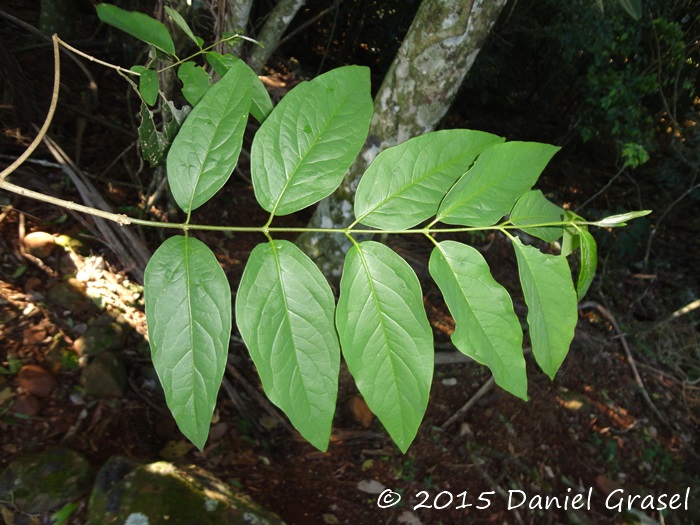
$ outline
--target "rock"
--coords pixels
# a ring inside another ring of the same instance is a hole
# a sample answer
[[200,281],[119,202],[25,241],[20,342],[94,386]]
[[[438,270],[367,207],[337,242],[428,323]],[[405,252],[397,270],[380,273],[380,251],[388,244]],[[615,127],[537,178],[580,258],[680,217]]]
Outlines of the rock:
[[23,242],[26,252],[41,259],[48,257],[55,247],[55,239],[53,235],[45,232],[33,232],[26,235]]
[[78,355],[97,355],[101,352],[119,350],[123,347],[131,329],[122,315],[115,316],[107,311],[90,323],[84,334],[74,342],[74,348]]
[[88,505],[87,525],[129,524],[168,525],[189,525],[193,523],[200,525],[247,525],[251,524],[268,525],[284,525],[280,518],[238,493],[207,471],[195,466],[178,467],[168,462],[159,462],[138,466],[131,471],[129,461],[124,458],[111,458],[99,472]]
[[28,393],[39,398],[45,398],[49,396],[58,383],[52,374],[41,366],[31,364],[23,366],[18,373],[17,378],[17,385]]
[[41,406],[40,401],[35,397],[31,395],[18,395],[15,399],[10,409],[14,413],[32,417],[40,412]]
[[93,307],[93,302],[86,296],[87,291],[86,286],[75,278],[70,278],[66,281],[62,281],[53,285],[48,289],[47,296],[48,300],[55,305],[66,310],[77,312],[85,312]]
[[103,352],[94,359],[83,371],[81,377],[81,383],[85,389],[86,396],[101,398],[114,397],[122,397],[127,383],[126,371],[122,361],[118,355],[111,352]]
[[372,479],[373,480],[361,480],[357,485],[358,490],[369,494],[373,494],[377,495],[382,493],[387,488],[383,484],[377,481]]
[[69,449],[54,449],[22,457],[12,461],[0,475],[0,501],[12,502],[17,509],[30,514],[37,514],[47,512],[62,506],[79,496],[87,489],[92,481],[93,473],[87,460],[80,454]]

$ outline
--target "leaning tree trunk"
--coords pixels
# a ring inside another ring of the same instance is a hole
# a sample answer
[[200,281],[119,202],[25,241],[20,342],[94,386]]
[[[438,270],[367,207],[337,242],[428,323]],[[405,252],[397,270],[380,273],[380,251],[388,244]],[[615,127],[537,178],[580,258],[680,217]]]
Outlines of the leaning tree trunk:
[[306,0],[278,0],[268,17],[257,39],[263,46],[252,46],[247,62],[249,66],[259,74],[263,67],[276,48],[279,41],[300,8],[304,5]]
[[[320,202],[308,226],[316,228],[345,227],[354,221],[353,211],[354,193],[361,176],[380,151],[434,129],[449,108],[459,88],[507,0],[423,0],[410,28],[374,100],[374,113],[365,147],[349,170],[341,186],[332,196]],[[345,235],[303,234],[297,241],[300,247],[314,259],[327,277],[337,282],[341,274],[344,255],[351,245]]]
[[[216,3],[212,2],[215,7],[216,19],[214,31],[217,38],[220,38],[223,33],[228,32],[238,32],[245,35],[253,0],[216,0]],[[231,47],[222,44],[218,46],[217,51],[221,53],[231,53],[239,55],[243,47],[243,40],[239,40]]]

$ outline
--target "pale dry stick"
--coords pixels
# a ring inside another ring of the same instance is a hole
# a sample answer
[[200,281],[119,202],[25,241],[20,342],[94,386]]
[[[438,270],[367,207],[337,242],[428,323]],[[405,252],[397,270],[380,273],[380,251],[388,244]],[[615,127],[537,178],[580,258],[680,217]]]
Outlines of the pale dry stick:
[[57,105],[60,86],[60,55],[57,35],[53,35],[54,57],[54,82],[52,90],[52,95],[49,110],[46,118],[37,136],[27,148],[19,157],[0,173],[0,185],[4,186],[7,177],[21,165],[36,149],[41,142],[49,127],[54,116]]
[[16,194],[63,207],[68,209],[102,217],[116,222],[123,225],[129,224],[133,221],[125,215],[106,212],[65,200],[49,196],[11,183],[6,180],[8,176],[20,167],[36,149],[43,139],[49,128],[56,110],[60,88],[60,51],[58,38],[55,34],[52,38],[54,54],[54,81],[49,109],[46,118],[37,135],[24,152],[0,173],[0,188],[7,190]]
[[15,209],[12,205],[6,205],[0,215],[0,223],[2,223],[9,213]]
[[493,376],[485,382],[475,394],[446,421],[441,426],[442,430],[446,430],[458,420],[462,418],[466,412],[472,408],[474,404],[487,394],[495,384],[495,380]]
[[628,344],[625,336],[615,318],[608,309],[599,303],[592,301],[579,304],[579,309],[593,308],[599,311],[612,325],[619,337],[626,355],[627,361],[633,373],[635,381],[640,389],[642,395],[645,401],[662,423],[670,429],[674,431],[676,430],[656,406],[652,400],[644,384],[640,375],[630,348]]
[[650,327],[639,333],[647,333],[652,331],[666,324],[667,324],[680,317],[688,314],[694,310],[700,308],[700,298],[674,311],[671,315],[666,318],[659,321]]
[[[458,420],[462,418],[478,401],[488,393],[495,384],[495,380],[493,376],[485,382],[475,394],[446,421],[441,426],[442,430],[445,430],[454,424]],[[531,348],[527,347],[523,352],[525,356],[531,352]],[[467,357],[468,361],[473,359]]]
[[[150,258],[150,253],[141,239],[128,229],[113,229],[108,222],[96,217],[95,222],[107,245],[123,262],[125,266],[129,268],[139,281],[142,282],[144,270]],[[99,193],[65,152],[49,136],[45,136],[44,141],[57,162],[62,165],[62,169],[69,177],[78,190],[83,200],[86,204],[105,210],[111,207]]]
[[[20,19],[10,14],[0,10],[0,16],[23,28],[29,32],[49,41],[52,41],[52,38],[45,34],[35,27]],[[97,97],[97,84],[89,70],[73,55],[66,49],[64,51],[67,55],[83,73],[87,78],[90,90],[95,98]],[[59,38],[59,44],[61,42]]]

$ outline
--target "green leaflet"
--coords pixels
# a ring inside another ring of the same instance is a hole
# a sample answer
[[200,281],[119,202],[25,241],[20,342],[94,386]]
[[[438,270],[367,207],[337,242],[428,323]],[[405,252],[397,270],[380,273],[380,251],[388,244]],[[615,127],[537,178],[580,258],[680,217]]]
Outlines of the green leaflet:
[[580,269],[577,282],[577,298],[579,302],[583,299],[591,284],[595,275],[597,266],[597,247],[595,239],[587,229],[580,229],[579,234],[581,252]]
[[527,379],[525,361],[522,349],[522,331],[508,292],[495,281],[483,256],[473,247],[453,241],[443,241],[433,249],[429,264],[430,273],[440,289],[456,324],[456,328],[451,338],[457,349],[490,368],[497,384],[517,397],[527,401]]
[[202,451],[206,442],[218,392],[226,364],[231,327],[231,293],[227,278],[211,250],[202,242],[190,237],[174,236],[165,241],[153,255],[146,268],[144,287],[147,320],[153,363],[164,390],[167,404],[183,434]]
[[557,222],[563,222],[564,210],[545,198],[540,190],[533,190],[524,194],[519,198],[510,214],[510,222],[525,232],[547,242],[554,242],[561,238],[563,234],[563,226],[540,227],[528,226],[532,225]]
[[436,216],[436,220],[449,224],[479,227],[491,226],[510,211],[518,198],[532,187],[549,161],[559,148],[550,145],[530,142],[506,142],[491,146],[480,155],[471,169],[454,185],[440,205]]
[[252,83],[252,99],[250,113],[259,123],[263,122],[273,110],[272,102],[265,86],[253,70],[237,57],[229,54],[223,55],[216,52],[208,52],[205,55],[208,62],[219,76],[223,76],[234,63],[241,62],[246,65],[246,72],[250,78]]
[[607,217],[601,220],[591,223],[593,225],[600,227],[621,227],[626,226],[626,221],[642,217],[650,214],[653,210],[641,210],[639,211],[634,211]]
[[241,148],[251,100],[251,84],[247,80],[243,63],[239,62],[231,67],[226,75],[210,88],[185,121],[174,140],[167,157],[167,173],[174,199],[184,212],[189,213],[205,203],[226,183],[235,168]]
[[170,145],[184,123],[192,108],[188,105],[183,106],[181,109],[177,109],[172,101],[167,101],[167,103],[162,106],[163,118],[163,131],[168,142],[168,145]]
[[335,306],[333,294],[327,281],[315,264],[294,244],[282,239],[255,246],[245,268],[236,298],[236,317],[238,327],[257,369],[268,398],[285,412],[292,423],[307,440],[324,452],[328,446],[337,393],[340,353],[333,317]]
[[387,230],[408,229],[435,215],[439,205],[448,190],[469,168],[477,156],[487,147],[504,140],[500,137],[483,132],[467,130],[444,130],[421,135],[381,152],[362,176],[356,192],[354,208],[356,219],[364,225]]
[[165,25],[153,18],[143,13],[135,11],[126,11],[114,5],[102,3],[96,6],[98,16],[101,21],[123,31],[140,40],[172,56],[175,56],[175,48],[171,37]]
[[347,66],[330,71],[310,81],[299,84],[287,94],[261,126],[254,139],[251,150],[251,173],[256,198],[262,207],[273,215],[285,215],[301,210],[327,196],[337,188],[366,139],[373,108],[370,92],[370,77],[368,67]]
[[166,11],[173,21],[198,47],[200,50],[202,47],[203,42],[201,38],[195,36],[191,29],[185,20],[180,14],[179,12],[166,5],[165,8]]
[[141,123],[138,129],[139,143],[143,159],[148,161],[152,167],[159,166],[163,162],[167,150],[170,144],[165,136],[157,130],[152,113],[144,101],[142,101],[140,114],[141,116]]
[[[561,255],[566,257],[580,247],[580,236],[579,234],[582,229],[587,229],[587,224],[579,224],[575,226],[570,224],[564,227],[563,236],[561,244]],[[572,211],[566,210],[564,214],[564,220],[568,222],[572,222],[581,223],[586,221],[584,219]]]
[[422,302],[422,294],[419,282],[414,272],[403,259],[389,248],[377,242],[367,241],[353,246],[346,255],[335,321],[340,339],[341,348],[349,369],[369,407],[378,417],[400,449],[405,452],[415,437],[427,406],[433,370],[434,354],[432,333]]
[[191,62],[185,62],[180,65],[177,75],[183,84],[182,92],[188,102],[194,106],[201,100],[211,85],[209,76],[205,70]]
[[566,356],[573,338],[578,316],[577,307],[577,296],[572,283],[570,268],[565,256],[545,254],[531,246],[525,245],[515,236],[511,241],[517,258],[520,280],[528,310],[527,318],[533,355],[541,368],[552,380]]
[[139,79],[139,88],[138,90],[141,97],[148,105],[154,105],[157,100],[159,89],[158,73],[155,71],[139,65],[130,67],[131,70],[140,74]]

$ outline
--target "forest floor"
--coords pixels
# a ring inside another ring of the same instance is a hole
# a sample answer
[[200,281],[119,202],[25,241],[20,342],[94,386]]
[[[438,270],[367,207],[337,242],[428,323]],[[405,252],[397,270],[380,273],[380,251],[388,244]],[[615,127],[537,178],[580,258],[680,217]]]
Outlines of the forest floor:
[[[601,244],[600,274],[580,311],[576,336],[561,370],[551,382],[528,355],[529,403],[517,399],[496,387],[488,388],[489,371],[471,361],[437,365],[427,412],[416,439],[406,454],[400,454],[379,423],[366,411],[345,367],[341,371],[339,401],[329,450],[322,454],[289,429],[280,415],[270,414],[254,368],[234,329],[231,366],[227,372],[209,442],[201,453],[180,436],[157,388],[153,387],[140,293],[123,262],[86,223],[58,208],[3,193],[0,212],[0,366],[12,373],[0,377],[0,471],[15,457],[57,446],[69,447],[86,455],[97,470],[112,455],[124,455],[146,461],[165,459],[201,465],[280,515],[289,525],[397,523],[415,524],[630,523],[635,519],[648,523],[700,523],[700,338],[696,311],[670,320],[671,313],[690,302],[700,291],[696,262],[700,257],[697,217],[688,220],[690,203],[681,203],[655,238],[648,270],[639,266],[649,234],[648,228],[637,237],[619,237],[613,251],[609,232],[595,232]],[[103,71],[97,77],[102,105],[86,110],[78,83],[69,81],[51,134],[115,209],[129,213],[143,212],[143,193],[153,174],[140,164],[132,146],[135,138],[124,98],[125,86]],[[78,357],[73,344],[102,309],[122,313],[132,327],[123,351],[129,383],[122,398],[87,399],[79,378],[86,359]],[[574,209],[608,182],[615,169],[578,153],[562,160],[543,179],[544,191]],[[201,223],[263,224],[268,216],[257,206],[244,164],[216,199],[196,213]],[[454,325],[426,268],[430,246],[417,240],[388,242],[410,261],[421,281],[439,356],[455,356],[448,338]],[[225,236],[204,232],[196,234],[217,253],[235,291],[250,250],[263,239],[250,235]],[[619,488],[627,495],[689,494],[689,510],[661,514],[648,505],[636,519],[606,506],[606,497]],[[640,181],[634,189],[621,181],[591,205],[606,210],[642,207],[663,210],[673,198]],[[497,279],[514,293],[517,312],[526,311],[517,294],[517,266],[506,238],[464,238],[481,248]],[[75,275],[78,266],[102,257],[101,272],[78,288],[103,290],[101,301],[77,298],[68,306],[50,301],[48,291]],[[28,164],[13,179],[76,201],[81,197],[56,165]],[[54,374],[58,384],[49,396],[19,407],[14,404],[23,393],[14,371],[24,364],[38,364]],[[28,257],[22,241],[32,230],[79,238],[85,250],[73,255],[59,246],[44,258]],[[4,149],[10,156],[18,154],[32,131],[5,127]],[[159,220],[176,220],[166,197],[144,211]],[[402,496],[400,505],[380,509],[377,493],[389,488]],[[138,232],[153,250],[164,232]],[[583,494],[587,505],[577,512],[571,503],[575,494]],[[42,147],[33,158],[56,162]],[[289,217],[290,225],[304,225],[307,215]],[[562,508],[544,502],[546,496],[558,498]],[[47,62],[43,82],[50,86],[50,68]],[[79,523],[87,501],[85,497],[75,520]],[[78,70],[65,78],[80,78]]]

